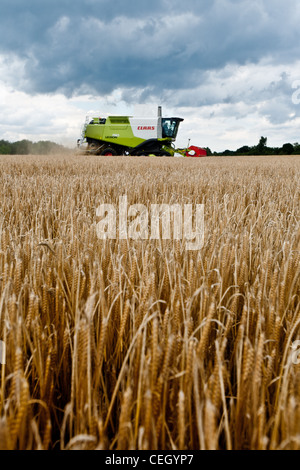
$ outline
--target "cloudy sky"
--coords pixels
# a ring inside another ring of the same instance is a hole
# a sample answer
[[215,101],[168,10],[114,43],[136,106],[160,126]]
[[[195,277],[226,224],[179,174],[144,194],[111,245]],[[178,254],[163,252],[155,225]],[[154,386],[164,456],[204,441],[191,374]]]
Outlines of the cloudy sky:
[[262,135],[268,137],[268,145],[275,146],[288,142],[300,142],[300,2],[296,0],[53,0],[1,0],[0,11],[0,139],[14,141],[26,138],[33,141],[50,140],[70,146],[75,146],[87,114],[134,114],[137,104],[156,108],[162,104],[163,115],[175,115],[183,118],[177,141],[178,146],[186,146],[189,138],[194,145],[207,146],[214,150],[236,149],[242,145],[256,145]]

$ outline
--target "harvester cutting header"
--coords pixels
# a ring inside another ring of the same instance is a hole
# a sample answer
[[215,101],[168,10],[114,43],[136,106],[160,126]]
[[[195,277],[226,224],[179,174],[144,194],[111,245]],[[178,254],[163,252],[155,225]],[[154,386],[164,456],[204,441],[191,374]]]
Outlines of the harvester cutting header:
[[162,117],[162,111],[159,105],[157,117],[109,116],[105,118],[97,117],[92,118],[88,117],[83,127],[81,139],[78,139],[77,143],[79,148],[85,147],[87,153],[98,155],[120,155],[143,156],[180,156],[195,157],[206,156],[206,151],[202,148],[193,146],[183,149],[176,149],[174,145],[177,136],[179,125],[184,119],[177,117]]

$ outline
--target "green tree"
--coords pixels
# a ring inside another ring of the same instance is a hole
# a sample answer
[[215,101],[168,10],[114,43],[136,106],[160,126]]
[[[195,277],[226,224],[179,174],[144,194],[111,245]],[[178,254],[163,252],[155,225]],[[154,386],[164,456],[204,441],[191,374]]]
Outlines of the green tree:
[[24,138],[24,140],[12,143],[12,154],[18,155],[26,155],[31,153],[31,150],[32,144],[29,140],[25,140]]
[[290,143],[286,143],[282,146],[281,153],[284,155],[291,155],[294,151],[294,146]]
[[0,140],[0,154],[4,155],[11,154],[12,150],[11,145],[8,141],[2,140]]
[[257,146],[257,150],[258,154],[266,154],[267,146],[267,137],[265,137],[261,136],[259,143]]
[[251,150],[249,146],[245,145],[241,147],[242,148],[237,149],[236,153],[239,154],[248,154],[250,151]]
[[297,155],[300,155],[300,144],[297,142],[293,144],[294,149],[293,153]]

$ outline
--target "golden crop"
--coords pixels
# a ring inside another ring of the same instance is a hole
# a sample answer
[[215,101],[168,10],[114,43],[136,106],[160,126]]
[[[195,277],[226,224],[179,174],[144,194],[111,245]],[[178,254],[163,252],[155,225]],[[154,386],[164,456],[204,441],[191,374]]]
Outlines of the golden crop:
[[[61,156],[1,156],[0,163],[0,339],[6,346],[6,364],[0,365],[0,448],[5,449],[277,449],[300,449],[300,365],[291,359],[296,352],[292,347],[300,336],[300,157],[201,158],[101,157]],[[103,202],[118,205],[119,195],[128,195],[128,204],[205,204],[205,240],[202,250],[186,252],[184,240],[100,240],[96,233],[96,207]]]

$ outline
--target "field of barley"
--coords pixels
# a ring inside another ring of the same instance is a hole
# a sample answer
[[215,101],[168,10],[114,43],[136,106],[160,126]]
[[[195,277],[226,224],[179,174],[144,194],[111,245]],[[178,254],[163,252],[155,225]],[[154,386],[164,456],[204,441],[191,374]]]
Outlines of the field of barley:
[[[300,345],[300,258],[300,156],[263,157],[185,158],[70,156],[0,156],[0,339],[5,346],[0,367],[0,449],[190,450],[287,449],[300,450]],[[102,240],[98,238],[96,208],[102,203],[118,204],[121,195],[127,195],[128,204],[204,204],[205,221],[204,244],[201,249],[188,251],[184,240]]]

